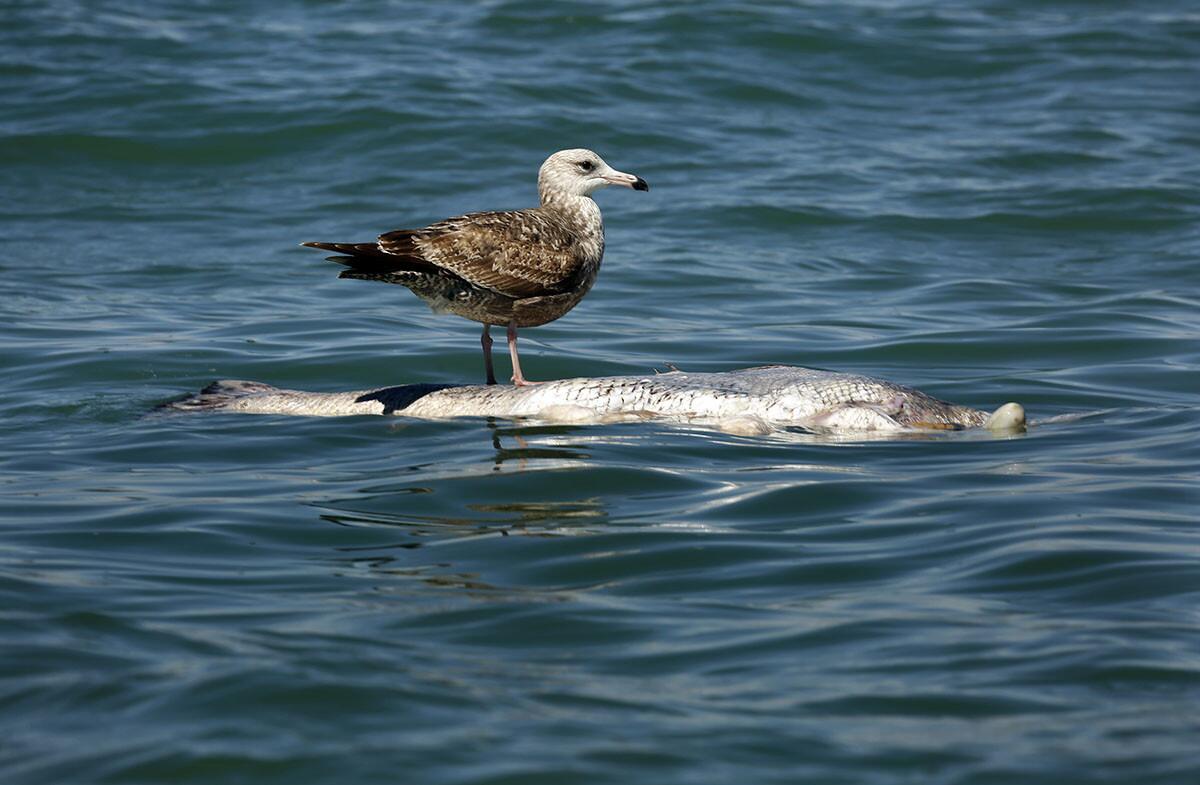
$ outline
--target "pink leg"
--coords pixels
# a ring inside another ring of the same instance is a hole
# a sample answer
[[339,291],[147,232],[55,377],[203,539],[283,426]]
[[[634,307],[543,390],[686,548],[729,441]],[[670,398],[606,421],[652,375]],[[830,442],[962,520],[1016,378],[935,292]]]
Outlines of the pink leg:
[[497,383],[494,375],[491,351],[493,341],[490,335],[490,326],[484,323],[481,338],[481,343],[483,351],[487,382],[488,385],[494,385]]
[[523,375],[520,367],[517,346],[517,328],[515,322],[510,322],[507,331],[507,335],[513,369],[513,373],[512,380],[515,386],[527,386],[540,383],[526,380]]

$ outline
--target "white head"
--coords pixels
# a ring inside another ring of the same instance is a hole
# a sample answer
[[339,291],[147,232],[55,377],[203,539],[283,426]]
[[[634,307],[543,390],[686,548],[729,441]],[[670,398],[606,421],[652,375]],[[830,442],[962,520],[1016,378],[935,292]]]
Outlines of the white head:
[[618,171],[607,165],[601,157],[591,150],[583,149],[569,149],[554,153],[543,163],[539,171],[538,188],[543,204],[563,196],[588,197],[595,191],[609,185],[619,185],[642,191],[650,190],[645,181],[638,176]]

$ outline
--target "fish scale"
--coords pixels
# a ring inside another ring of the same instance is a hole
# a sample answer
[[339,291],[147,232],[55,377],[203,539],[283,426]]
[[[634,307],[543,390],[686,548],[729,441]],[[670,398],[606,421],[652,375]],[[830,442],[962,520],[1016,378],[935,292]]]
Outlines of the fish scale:
[[[321,393],[279,389],[253,382],[225,381],[214,383],[200,393],[167,405],[172,409],[320,415],[385,414],[423,418],[478,417],[527,417],[547,419],[601,420],[632,416],[678,422],[725,422],[745,417],[776,427],[797,426],[836,431],[897,431],[913,429],[953,429],[983,426],[990,421],[987,412],[942,401],[910,387],[866,376],[787,366],[768,366],[721,373],[691,373],[676,371],[657,375],[567,379],[531,386],[413,384],[357,392]],[[1018,406],[1020,424],[1024,426],[1024,413]]]

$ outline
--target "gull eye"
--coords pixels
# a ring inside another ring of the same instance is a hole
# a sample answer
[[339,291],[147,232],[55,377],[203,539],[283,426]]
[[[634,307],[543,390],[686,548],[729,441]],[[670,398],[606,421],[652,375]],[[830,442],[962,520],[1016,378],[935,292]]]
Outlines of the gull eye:
[[585,160],[577,163],[578,166],[583,172],[588,173],[593,171],[596,165],[591,161]]

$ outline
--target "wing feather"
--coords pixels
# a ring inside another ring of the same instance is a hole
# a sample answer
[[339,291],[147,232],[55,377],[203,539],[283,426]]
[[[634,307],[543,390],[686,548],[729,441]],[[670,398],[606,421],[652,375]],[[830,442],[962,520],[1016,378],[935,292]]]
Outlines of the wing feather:
[[577,280],[587,258],[579,239],[561,218],[550,211],[532,210],[474,213],[447,219],[420,230],[401,230],[378,237],[379,251],[400,257],[416,258],[459,276],[469,283],[514,298],[544,296],[569,290]]

